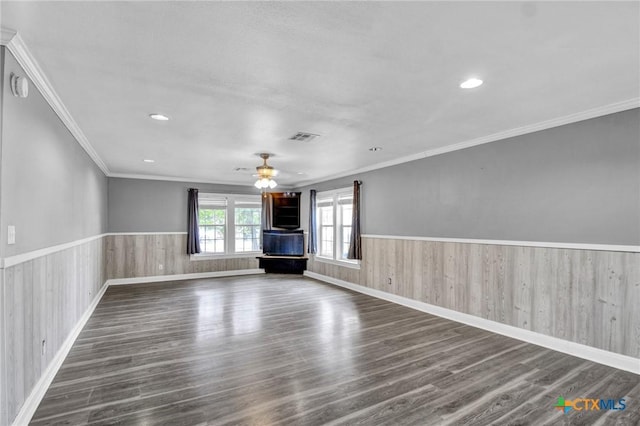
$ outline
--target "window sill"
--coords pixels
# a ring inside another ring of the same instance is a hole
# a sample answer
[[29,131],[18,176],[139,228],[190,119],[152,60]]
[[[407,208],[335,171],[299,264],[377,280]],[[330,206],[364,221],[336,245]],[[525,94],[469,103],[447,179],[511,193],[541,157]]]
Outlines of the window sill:
[[326,263],[358,270],[361,270],[360,263],[361,261],[350,262],[332,259],[331,258],[323,257],[318,255],[314,255],[314,260],[319,262]]
[[206,253],[194,254],[190,255],[190,261],[216,260],[223,259],[248,258],[256,257],[261,255],[262,253],[260,250],[255,252],[251,252],[233,253],[229,254],[223,253],[218,254],[210,253]]

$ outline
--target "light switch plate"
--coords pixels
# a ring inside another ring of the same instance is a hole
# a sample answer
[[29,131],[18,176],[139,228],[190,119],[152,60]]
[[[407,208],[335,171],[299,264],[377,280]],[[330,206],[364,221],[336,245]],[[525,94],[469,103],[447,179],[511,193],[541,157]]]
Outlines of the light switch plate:
[[9,227],[8,225],[8,239],[7,244],[12,245],[10,244],[15,244],[16,235],[15,234],[15,226],[10,225]]

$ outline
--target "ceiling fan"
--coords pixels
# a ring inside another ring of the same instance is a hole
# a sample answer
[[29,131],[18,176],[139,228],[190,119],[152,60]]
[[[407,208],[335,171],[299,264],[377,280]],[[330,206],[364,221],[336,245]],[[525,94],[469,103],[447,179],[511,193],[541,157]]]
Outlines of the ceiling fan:
[[255,176],[258,178],[254,185],[257,188],[264,190],[267,188],[273,189],[277,186],[277,182],[272,178],[278,175],[278,171],[271,166],[267,164],[268,158],[273,154],[265,153],[260,153],[259,155],[263,160],[263,164],[256,167],[257,173]]

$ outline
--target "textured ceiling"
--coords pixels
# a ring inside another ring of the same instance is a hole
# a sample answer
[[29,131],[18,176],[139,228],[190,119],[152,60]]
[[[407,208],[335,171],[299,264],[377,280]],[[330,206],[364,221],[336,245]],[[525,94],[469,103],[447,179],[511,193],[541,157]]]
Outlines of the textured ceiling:
[[[283,171],[280,181],[289,185],[318,180],[490,135],[639,97],[640,53],[639,2],[223,2],[2,2],[1,26],[18,31],[83,132],[113,175],[159,176],[208,182],[252,184],[251,171],[235,172],[234,168],[253,168],[261,163],[256,152],[273,152],[272,165]],[[457,85],[472,74],[486,81],[480,88],[464,91]],[[322,135],[310,142],[288,141],[298,130]],[[147,117],[152,111],[170,115],[169,122],[156,122]],[[372,146],[383,147],[382,152],[369,152]],[[155,159],[153,165],[142,162],[144,158]]]

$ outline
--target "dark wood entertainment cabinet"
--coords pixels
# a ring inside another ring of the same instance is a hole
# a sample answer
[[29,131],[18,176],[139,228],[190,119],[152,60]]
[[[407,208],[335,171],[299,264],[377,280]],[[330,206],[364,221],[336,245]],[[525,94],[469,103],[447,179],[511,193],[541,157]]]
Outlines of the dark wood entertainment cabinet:
[[259,268],[264,269],[266,273],[278,273],[301,274],[305,271],[308,258],[303,256],[280,256],[264,255],[256,257],[259,261]]
[[[263,230],[263,255],[258,257],[259,263],[259,268],[264,269],[266,273],[277,273],[302,274],[306,268],[308,258],[304,254],[303,232],[299,230],[300,224],[300,192],[281,192],[271,193],[272,201],[272,230]],[[294,241],[288,237],[295,235],[300,237]],[[282,239],[277,237],[282,234]],[[296,254],[303,254],[297,257]]]
[[272,226],[275,228],[290,229],[296,229],[300,227],[300,192],[284,192],[280,193],[272,193]]

